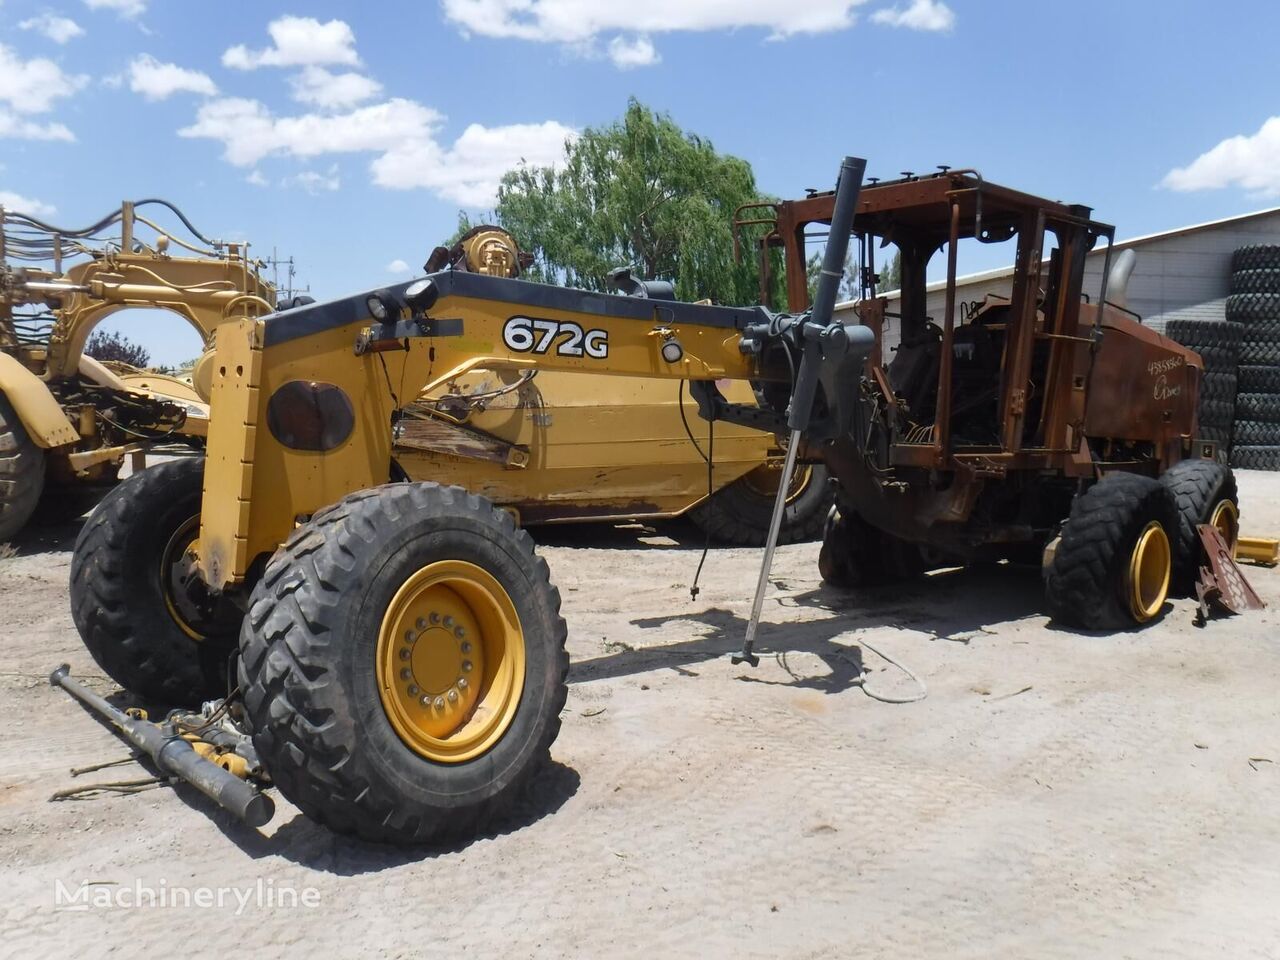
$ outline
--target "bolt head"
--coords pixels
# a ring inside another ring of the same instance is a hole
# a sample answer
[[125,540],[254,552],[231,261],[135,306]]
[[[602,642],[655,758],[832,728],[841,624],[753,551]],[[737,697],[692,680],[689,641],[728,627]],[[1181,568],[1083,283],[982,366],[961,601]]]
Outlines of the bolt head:
[[445,616],[443,620],[443,624],[445,628],[450,628],[450,629],[454,626],[454,622],[452,616]]
[[468,660],[464,660],[461,666],[464,672],[468,672],[472,671],[473,667],[472,661]]
[[418,630],[422,630],[426,628],[427,624],[425,618],[419,617],[416,621],[416,626]]
[[457,683],[458,688],[464,690],[469,686],[467,679],[464,677],[460,677]]
[[412,679],[412,671],[407,668],[400,670],[400,675],[402,679],[407,680]]
[[402,648],[399,653],[400,659],[407,661],[410,657],[410,651],[406,648]]
[[444,708],[445,704],[444,698],[440,696],[437,696],[434,701],[434,705],[436,709],[441,710]]
[[463,642],[461,646],[461,650],[463,654],[467,654],[471,653],[472,649],[472,644],[469,642]]
[[447,699],[448,699],[450,703],[457,703],[458,695],[456,690],[450,690],[447,695]]
[[438,624],[440,621],[440,616],[438,612],[432,611],[429,616],[430,624]]
[[420,702],[423,707],[429,707],[431,704],[431,697],[428,695],[424,695],[420,698]]
[[417,696],[419,693],[419,688],[415,685],[411,684],[408,688],[408,692],[410,696]]
[[466,636],[466,632],[464,628],[459,626],[454,629],[454,634],[457,639],[462,640]]
[[405,635],[405,642],[412,644],[415,640],[415,634],[413,630],[406,630]]

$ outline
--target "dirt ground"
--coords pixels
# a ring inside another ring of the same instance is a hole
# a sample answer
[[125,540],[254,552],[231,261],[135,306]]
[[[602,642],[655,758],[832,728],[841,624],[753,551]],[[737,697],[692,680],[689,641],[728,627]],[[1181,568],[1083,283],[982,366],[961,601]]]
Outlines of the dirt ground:
[[[630,528],[547,530],[539,538],[563,597],[573,664],[562,733],[528,800],[496,834],[448,849],[390,849],[331,836],[280,798],[275,820],[260,832],[245,828],[185,788],[51,804],[72,768],[127,755],[120,741],[44,678],[63,660],[102,693],[115,691],[84,651],[70,620],[65,584],[75,527],[37,529],[0,568],[0,874],[5,890],[0,956],[226,956],[233,952],[342,956],[1129,957],[1280,957],[1280,699],[1280,570],[1250,570],[1268,611],[1193,627],[1193,603],[1177,600],[1157,626],[1118,635],[1084,635],[1052,628],[1041,613],[1038,574],[1011,568],[940,573],[907,588],[849,595],[819,586],[816,543],[779,549],[757,670],[727,660],[742,634],[759,557],[755,549],[713,551],[697,602],[687,593],[698,555],[695,537]],[[1280,475],[1240,474],[1245,533],[1280,534]],[[862,660],[878,693],[910,694],[912,683],[874,654],[870,645],[903,662],[928,683],[928,699],[904,706],[876,702],[855,684]],[[242,890],[215,906],[186,906],[199,888]],[[129,779],[146,773],[130,764],[79,779]],[[119,899],[142,886],[142,907]]]

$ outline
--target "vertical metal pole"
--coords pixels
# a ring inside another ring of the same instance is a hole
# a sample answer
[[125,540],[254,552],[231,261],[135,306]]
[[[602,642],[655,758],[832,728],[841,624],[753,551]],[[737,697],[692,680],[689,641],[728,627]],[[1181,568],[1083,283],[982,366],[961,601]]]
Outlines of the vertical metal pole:
[[940,360],[934,439],[934,444],[939,457],[944,457],[949,453],[950,443],[955,297],[955,292],[960,216],[959,202],[953,199],[952,204],[949,242],[948,247],[948,265],[942,349]]
[[780,483],[775,498],[766,545],[746,632],[743,649],[731,657],[733,664],[747,662],[754,666],[758,665],[759,659],[753,652],[753,648],[778,538],[790,486],[794,473],[801,436],[801,430],[793,430],[790,435]]

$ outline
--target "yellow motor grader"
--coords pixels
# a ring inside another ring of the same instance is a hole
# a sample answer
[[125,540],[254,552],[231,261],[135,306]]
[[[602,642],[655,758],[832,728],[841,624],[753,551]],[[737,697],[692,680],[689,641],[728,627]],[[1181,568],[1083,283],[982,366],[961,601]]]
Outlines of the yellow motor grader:
[[[92,328],[109,315],[127,308],[156,308],[171,311],[190,323],[206,341],[224,320],[262,317],[276,309],[273,287],[262,279],[244,244],[219,244],[203,238],[178,209],[162,199],[149,199],[126,203],[88,228],[68,231],[19,212],[0,209],[0,455],[0,542],[8,540],[24,526],[44,494],[46,502],[81,503],[79,493],[113,484],[124,458],[176,437],[203,437],[207,408],[190,387],[168,376],[110,368],[83,353]],[[149,206],[166,207],[192,234],[191,242],[161,228],[137,210]]]
[[[387,482],[406,411],[429,385],[475,366],[517,377],[530,372],[658,378],[687,383],[703,415],[785,437],[785,457],[743,649],[734,661],[756,663],[752,647],[791,478],[800,460],[819,457],[834,469],[841,503],[825,533],[823,574],[830,583],[852,581],[909,545],[943,550],[960,561],[1043,553],[1050,613],[1066,624],[1111,630],[1158,618],[1172,585],[1195,559],[1197,528],[1235,539],[1235,482],[1196,433],[1201,360],[1100,296],[1088,299],[1082,289],[1086,251],[1114,233],[1087,211],[994,185],[967,170],[861,188],[864,161],[845,158],[836,191],[799,210],[779,209],[775,238],[801,266],[806,224],[828,228],[821,278],[811,309],[794,314],[581,291],[457,269],[441,269],[420,280],[222,325],[210,365],[207,455],[143,469],[109,494],[79,535],[71,565],[72,616],[89,651],[113,679],[150,700],[185,704],[224,695],[204,726],[235,715],[252,735],[252,760],[302,812],[338,831],[390,842],[414,842],[475,832],[504,810],[549,753],[566,699],[566,627],[547,565],[509,512],[467,489],[433,482]],[[1014,296],[1002,307],[957,325],[952,309],[935,324],[924,314],[925,265],[941,246],[948,249],[948,299],[954,301],[956,241],[963,235],[1016,243]],[[851,236],[858,238],[860,263],[881,237],[904,251],[903,325],[915,335],[887,362],[880,351],[886,299],[864,295],[855,323],[834,322],[832,311]],[[199,758],[163,759],[180,737],[145,732],[159,763],[258,824],[270,806]],[[734,403],[717,386],[725,380],[758,383],[763,403]],[[1060,251],[1041,264],[1047,235]],[[226,693],[232,661],[239,701]]]
[[[199,447],[205,434],[212,353],[194,371],[194,385],[159,373],[100,363],[82,352],[91,331],[102,319],[123,308],[172,310],[193,326],[209,347],[220,323],[311,301],[303,296],[281,305],[244,245],[209,242],[167,200],[130,201],[88,229],[66,231],[24,214],[1,210],[0,283],[0,543],[20,531],[40,500],[83,508],[80,492],[99,495],[116,481],[123,458],[133,455],[136,466],[155,443],[182,439]],[[762,544],[781,464],[769,436],[728,424],[718,433],[713,470],[707,468],[707,431],[695,437],[688,427],[696,406],[669,381],[566,377],[561,374],[488,370],[475,357],[464,369],[442,372],[406,410],[396,432],[392,476],[458,484],[491,498],[525,523],[688,516],[719,542]],[[448,268],[504,276],[518,276],[520,254],[511,236],[496,228],[484,228],[432,256]],[[781,536],[784,540],[812,538],[820,532],[834,498],[822,464],[806,464],[792,482]],[[172,236],[136,210],[157,203],[169,208],[191,232],[191,242]],[[735,395],[749,401],[750,389],[741,385]]]

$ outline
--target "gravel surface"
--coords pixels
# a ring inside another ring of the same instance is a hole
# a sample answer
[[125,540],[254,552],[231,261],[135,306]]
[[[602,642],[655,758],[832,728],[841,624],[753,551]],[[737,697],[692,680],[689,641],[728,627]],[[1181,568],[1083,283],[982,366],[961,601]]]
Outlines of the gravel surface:
[[[115,691],[86,654],[68,616],[67,577],[75,526],[38,528],[0,568],[0,872],[5,888],[0,956],[273,956],[310,951],[333,956],[820,957],[1280,957],[1280,708],[1280,571],[1248,568],[1267,611],[1193,627],[1194,603],[1179,599],[1153,627],[1115,635],[1084,635],[1051,627],[1042,613],[1038,572],[1011,568],[942,572],[901,588],[844,594],[819,586],[816,543],[779,548],[756,670],[727,661],[742,633],[760,553],[730,548],[711,553],[697,602],[688,598],[699,547],[693,533],[637,527],[557,529],[537,534],[563,596],[573,666],[562,734],[528,798],[497,834],[445,849],[392,849],[335,837],[279,799],[275,820],[260,832],[243,827],[186,788],[51,804],[49,794],[74,783],[68,769],[127,755],[120,741],[45,678],[62,661],[103,694]],[[1240,472],[1244,529],[1253,535],[1280,535],[1280,475]],[[875,692],[901,696],[914,686],[870,648],[899,659],[928,683],[926,701],[896,706],[871,700],[856,682],[864,661]],[[78,779],[119,780],[148,775],[132,763]],[[58,901],[59,887],[71,897],[85,889],[86,910]],[[142,887],[143,906],[124,905]]]

